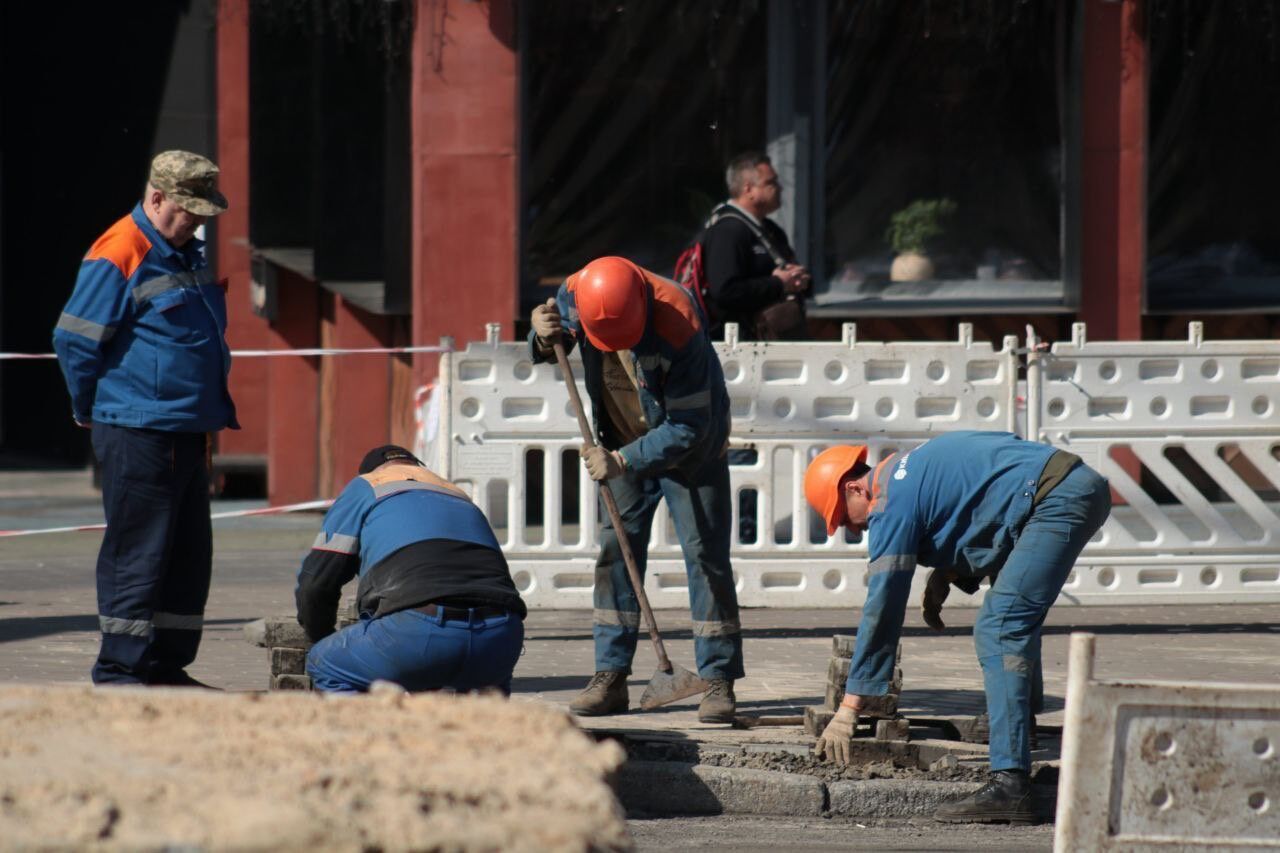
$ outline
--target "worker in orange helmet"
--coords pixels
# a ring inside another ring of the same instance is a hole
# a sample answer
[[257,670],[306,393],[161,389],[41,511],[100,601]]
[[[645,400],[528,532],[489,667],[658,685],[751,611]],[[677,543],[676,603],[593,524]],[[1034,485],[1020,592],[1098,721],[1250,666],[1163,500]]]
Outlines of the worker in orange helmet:
[[935,438],[908,452],[891,454],[870,469],[865,445],[827,448],[810,462],[804,480],[806,500],[824,518],[829,536],[841,527],[867,535],[869,586],[842,705],[817,742],[817,752],[847,763],[857,716],[869,698],[888,692],[912,578],[918,563],[966,580],[994,576],[974,626],[975,647],[983,673],[990,728],[990,780],[982,789],[939,808],[934,817],[945,822],[1036,822],[1030,783],[1030,724],[1040,650],[1040,628],[1083,547],[1108,517],[1111,502],[1108,482],[1073,454],[1002,432],[956,431]]
[[[554,297],[532,311],[530,343],[535,363],[552,359],[554,341],[581,346],[585,385],[591,401],[599,445],[581,454],[592,480],[609,480],[640,572],[644,576],[650,526],[659,501],[665,498],[679,537],[686,564],[698,673],[709,685],[699,707],[700,721],[732,723],[735,710],[734,681],[744,676],[738,605],[730,561],[731,505],[728,464],[729,402],[722,370],[689,291],[621,257],[601,257],[568,278]],[[595,572],[593,627],[595,643],[595,675],[569,708],[577,715],[590,716],[625,712],[629,705],[626,677],[630,672],[640,626],[640,612],[611,522],[606,518]]]

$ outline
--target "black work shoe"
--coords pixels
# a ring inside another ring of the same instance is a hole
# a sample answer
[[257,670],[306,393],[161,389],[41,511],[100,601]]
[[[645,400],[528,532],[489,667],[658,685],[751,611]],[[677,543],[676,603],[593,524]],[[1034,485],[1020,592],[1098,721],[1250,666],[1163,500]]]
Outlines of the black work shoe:
[[153,674],[148,686],[157,687],[190,687],[216,691],[220,691],[221,689],[197,680],[182,670],[160,674]]
[[715,679],[708,682],[708,688],[704,694],[699,707],[698,720],[703,723],[733,723],[736,709],[736,699],[733,688],[733,681],[728,679]]
[[1028,825],[1038,822],[1030,780],[1027,772],[1015,770],[992,771],[989,781],[974,793],[940,806],[934,814],[935,820],[953,823],[989,823],[1006,822],[1011,824]]
[[573,700],[569,707],[572,713],[579,716],[598,716],[627,712],[629,705],[629,699],[626,681],[627,674],[619,671],[597,671],[581,694]]

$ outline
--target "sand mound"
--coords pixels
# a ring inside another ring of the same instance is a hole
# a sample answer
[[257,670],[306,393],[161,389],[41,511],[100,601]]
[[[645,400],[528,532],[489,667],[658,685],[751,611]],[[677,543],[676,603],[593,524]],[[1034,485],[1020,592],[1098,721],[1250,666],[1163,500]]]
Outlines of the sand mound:
[[591,742],[561,711],[535,703],[490,697],[385,695],[335,698],[306,694],[213,694],[205,691],[19,687],[0,689],[0,846],[114,849],[172,848],[306,850],[630,850],[623,813],[605,780],[625,758],[617,744]]

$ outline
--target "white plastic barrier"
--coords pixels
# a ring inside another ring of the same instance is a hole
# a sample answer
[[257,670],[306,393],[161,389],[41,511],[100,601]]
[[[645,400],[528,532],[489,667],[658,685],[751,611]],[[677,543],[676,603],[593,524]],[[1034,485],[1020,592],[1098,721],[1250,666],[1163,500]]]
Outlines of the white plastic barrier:
[[1160,682],[1126,683],[1093,680],[1094,635],[1077,633],[1071,636],[1066,711],[1055,834],[1055,851],[1210,850],[1280,848],[1280,685]]
[[1041,401],[1029,419],[1029,436],[1072,451],[1109,479],[1118,501],[1097,540],[1086,549],[1063,591],[1072,601],[1102,598],[1115,603],[1191,602],[1280,600],[1280,459],[1280,345],[1272,341],[1203,341],[1200,323],[1192,323],[1187,341],[1089,342],[1083,324],[1075,324],[1072,341],[1055,343],[1047,354],[1030,358],[1028,399]]
[[[1273,492],[1280,484],[1280,344],[1262,341],[1203,342],[1195,323],[1188,342],[1087,343],[1080,324],[1072,340],[1028,359],[1027,433],[1077,453],[1110,479],[1122,500],[1069,579],[1059,603],[1107,603],[1280,601],[1280,507]],[[755,460],[730,466],[734,500],[733,558],[741,604],[748,606],[856,606],[865,599],[865,548],[839,534],[829,540],[803,499],[802,476],[809,459],[834,442],[867,443],[872,463],[897,450],[909,449],[938,433],[958,429],[1019,430],[1017,339],[1007,336],[999,349],[974,341],[966,323],[953,343],[859,342],[850,323],[840,342],[738,342],[733,328],[716,348],[724,369],[733,417],[732,448],[754,452]],[[517,585],[532,607],[590,607],[599,518],[594,488],[577,461],[579,437],[562,378],[552,364],[533,365],[525,342],[501,342],[493,325],[488,340],[442,356],[440,382],[420,408],[421,450],[431,465],[467,488],[498,531]],[[655,606],[686,606],[685,567],[664,506],[654,521],[646,585]],[[1134,481],[1135,459],[1155,473],[1179,502],[1159,501]],[[738,497],[755,491],[758,522],[754,541],[743,541]],[[1207,497],[1183,472],[1197,468],[1222,491]],[[977,605],[980,597],[953,596],[948,606]],[[581,382],[580,360],[571,356]]]
[[[829,540],[803,499],[803,468],[823,448],[838,441],[869,443],[872,461],[951,429],[1010,429],[1016,422],[1016,338],[1008,337],[1000,349],[972,341],[971,328],[965,324],[956,343],[859,343],[850,324],[841,342],[738,343],[731,328],[727,342],[715,345],[725,370],[733,417],[732,448],[755,452],[755,461],[730,467],[733,492],[755,491],[759,524],[754,543],[740,542],[739,500],[734,501],[733,557],[740,601],[744,606],[853,606],[865,599],[865,548],[838,535]],[[579,433],[558,368],[549,364],[532,365],[525,343],[500,342],[493,328],[488,341],[442,357],[439,390],[423,411],[425,459],[470,492],[497,530],[518,588],[531,607],[589,607],[599,538],[595,489],[578,462]],[[655,606],[687,606],[687,580],[678,542],[664,507],[659,507],[650,541],[646,587]],[[581,380],[580,359],[571,358]]]

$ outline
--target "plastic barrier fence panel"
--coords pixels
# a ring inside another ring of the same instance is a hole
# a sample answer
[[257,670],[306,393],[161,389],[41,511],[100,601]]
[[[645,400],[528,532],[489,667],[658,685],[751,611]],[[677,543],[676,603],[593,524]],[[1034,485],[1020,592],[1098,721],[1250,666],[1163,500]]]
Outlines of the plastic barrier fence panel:
[[1099,538],[1086,549],[1063,594],[1080,599],[1099,597],[1119,603],[1280,600],[1280,345],[1273,341],[1203,341],[1200,324],[1192,323],[1187,341],[1087,342],[1083,325],[1075,325],[1073,341],[1056,343],[1043,357],[1032,356],[1028,382],[1039,384],[1038,430],[1030,436],[1073,451],[1111,481],[1115,507]]

